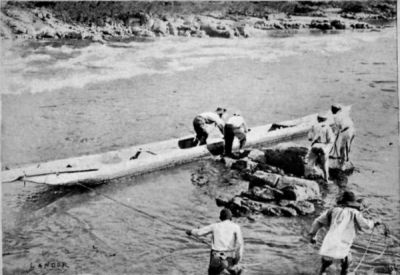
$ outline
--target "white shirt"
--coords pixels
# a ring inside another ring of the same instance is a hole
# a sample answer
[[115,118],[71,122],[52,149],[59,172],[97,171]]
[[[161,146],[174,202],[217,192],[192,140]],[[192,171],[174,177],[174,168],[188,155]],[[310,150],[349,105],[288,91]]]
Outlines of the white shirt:
[[313,142],[316,141],[316,143],[329,144],[333,143],[334,141],[334,136],[332,130],[328,124],[324,123],[318,123],[320,124],[313,125],[312,128],[308,134],[309,141]]
[[214,123],[219,127],[220,127],[224,128],[222,127],[226,124],[225,123],[219,116],[219,115],[213,112],[205,112],[198,115],[204,118],[206,123],[208,124],[212,124]]
[[230,117],[227,122],[226,124],[232,125],[232,126],[236,128],[240,128],[243,127],[244,131],[247,132],[247,125],[243,117],[241,116],[235,115],[231,117]]
[[343,259],[349,254],[351,246],[358,231],[362,231],[373,228],[374,222],[363,217],[362,213],[356,209],[348,207],[337,207],[326,211],[315,220],[312,226],[311,233],[316,233],[321,225],[330,226],[319,251],[320,255],[330,257],[336,259]]
[[239,247],[240,251],[240,256],[242,256],[243,250],[243,239],[241,231],[240,226],[236,224],[229,220],[226,220],[221,222],[215,223],[198,229],[194,229],[190,232],[194,235],[201,236],[205,235],[212,234],[212,249],[219,251],[236,251]]
[[351,118],[349,112],[346,112],[342,110],[340,111],[334,115],[334,124],[335,132],[336,134],[338,130],[342,131],[343,130],[346,128],[354,128],[354,124]]

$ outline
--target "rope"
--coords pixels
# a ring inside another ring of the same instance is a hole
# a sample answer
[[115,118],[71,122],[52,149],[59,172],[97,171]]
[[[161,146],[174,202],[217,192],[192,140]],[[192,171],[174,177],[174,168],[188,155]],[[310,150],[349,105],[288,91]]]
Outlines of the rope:
[[[95,193],[118,204],[136,212],[141,214],[146,217],[153,220],[156,220],[169,226],[177,230],[184,231],[186,231],[186,229],[175,225],[165,220],[161,219],[161,218],[150,214],[123,202],[121,202],[107,195],[98,192],[93,188],[92,188],[80,183],[76,184]],[[206,241],[195,236],[191,235],[191,238],[209,246],[211,245]]]
[[365,250],[363,255],[360,261],[356,267],[353,271],[354,274],[361,265],[361,264],[364,260],[365,257],[372,242],[371,243],[373,235],[375,228],[375,227],[371,230],[370,236],[367,247]]
[[388,240],[389,230],[386,225],[387,224],[381,224],[384,226],[385,230],[384,229],[385,242],[385,246],[381,253],[376,257],[371,260],[374,261],[375,261],[383,256],[388,246]]

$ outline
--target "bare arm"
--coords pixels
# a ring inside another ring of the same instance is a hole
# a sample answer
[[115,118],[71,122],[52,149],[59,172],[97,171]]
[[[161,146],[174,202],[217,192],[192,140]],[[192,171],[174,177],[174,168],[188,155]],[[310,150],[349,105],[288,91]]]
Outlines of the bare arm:
[[316,233],[317,235],[318,230],[324,226],[328,226],[330,224],[329,217],[331,215],[330,212],[332,210],[328,210],[324,212],[313,222],[313,223],[310,230],[309,235],[313,241],[314,240]]
[[194,229],[190,230],[190,234],[197,236],[204,236],[212,233],[213,229],[213,225],[209,225],[198,229]]

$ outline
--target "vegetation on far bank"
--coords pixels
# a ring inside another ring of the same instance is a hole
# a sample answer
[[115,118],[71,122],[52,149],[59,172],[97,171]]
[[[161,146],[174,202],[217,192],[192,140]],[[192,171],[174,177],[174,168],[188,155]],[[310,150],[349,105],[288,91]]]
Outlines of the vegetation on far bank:
[[[2,37],[11,38],[19,36],[38,39],[47,38],[74,38],[83,39],[87,38],[100,40],[109,37],[116,37],[178,35],[202,37],[207,36],[231,37],[240,36],[248,37],[251,33],[243,28],[247,26],[258,29],[296,29],[304,27],[326,30],[333,28],[343,29],[347,27],[360,28],[366,28],[366,26],[350,22],[340,22],[329,20],[325,20],[333,14],[341,19],[361,20],[370,18],[382,20],[388,20],[396,17],[396,0],[371,0],[367,1],[257,1],[250,2],[244,1],[225,2],[221,1],[200,1],[196,2],[176,1],[165,2],[157,1],[79,1],[75,2],[65,1],[46,1],[32,2],[8,1],[2,3],[1,26],[0,33]],[[321,23],[317,21],[307,23],[289,20],[291,16],[305,16],[322,19]],[[214,20],[230,20],[237,23],[223,24]],[[274,20],[279,13],[285,15],[278,20]],[[260,20],[249,22],[248,17]],[[193,19],[193,16],[202,16],[202,18]]]

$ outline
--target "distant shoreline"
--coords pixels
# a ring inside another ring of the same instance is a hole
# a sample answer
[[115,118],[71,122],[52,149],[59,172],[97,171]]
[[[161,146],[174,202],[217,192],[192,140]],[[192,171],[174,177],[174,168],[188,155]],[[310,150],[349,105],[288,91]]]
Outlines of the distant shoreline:
[[[373,10],[368,6],[369,13],[362,12],[352,13],[339,8],[331,8],[300,6],[307,11],[302,13],[272,11],[264,12],[242,12],[243,8],[235,12],[229,11],[198,11],[186,7],[185,12],[179,11],[167,12],[165,7],[152,7],[152,10],[146,12],[139,8],[127,11],[122,10],[126,13],[111,16],[104,13],[100,16],[82,12],[77,15],[71,12],[73,3],[66,4],[61,8],[57,6],[61,2],[52,2],[49,6],[37,5],[32,2],[26,2],[29,4],[19,4],[14,2],[3,4],[1,11],[0,38],[9,40],[84,40],[102,43],[109,41],[127,41],[169,36],[195,37],[199,38],[208,37],[232,38],[239,37],[245,38],[254,37],[271,30],[317,30],[326,31],[330,30],[359,29],[377,31],[386,24],[374,24],[370,22],[389,22],[394,19],[392,13],[386,11]],[[153,5],[160,5],[161,1]]]

